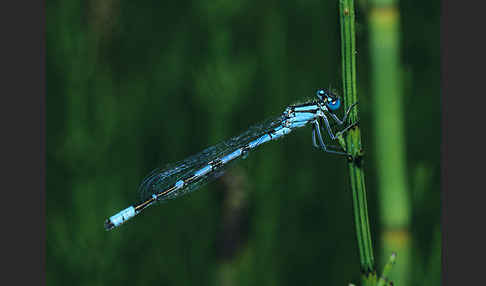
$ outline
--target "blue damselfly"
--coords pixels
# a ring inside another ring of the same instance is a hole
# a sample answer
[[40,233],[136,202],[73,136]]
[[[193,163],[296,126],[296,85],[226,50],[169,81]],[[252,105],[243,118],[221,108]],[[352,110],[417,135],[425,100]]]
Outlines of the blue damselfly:
[[[244,157],[253,149],[267,142],[278,139],[297,128],[312,124],[312,138],[313,146],[326,152],[343,155],[349,155],[335,146],[327,146],[324,142],[320,129],[322,124],[326,125],[327,132],[333,141],[337,138],[330,125],[328,116],[341,126],[345,123],[351,109],[356,103],[350,106],[341,121],[335,113],[341,106],[340,98],[327,89],[318,89],[317,98],[311,101],[301,104],[287,107],[281,116],[266,121],[249,129],[244,133],[214,146],[208,148],[197,154],[164,169],[157,169],[151,172],[142,182],[139,187],[140,203],[129,207],[112,216],[105,221],[105,229],[109,230],[115,228],[144,210],[158,201],[163,201],[175,198],[197,189],[210,180],[220,176],[225,166],[236,159]],[[339,132],[343,132],[354,125],[350,125]]]

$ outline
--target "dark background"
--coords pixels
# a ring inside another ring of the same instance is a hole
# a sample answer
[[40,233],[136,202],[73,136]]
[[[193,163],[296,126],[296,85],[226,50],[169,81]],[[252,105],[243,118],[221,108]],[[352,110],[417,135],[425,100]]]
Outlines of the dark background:
[[[352,215],[352,205],[345,159],[312,149],[310,127],[298,130],[282,140],[263,146],[230,168],[222,178],[187,196],[148,210],[113,232],[103,231],[103,220],[138,200],[137,187],[142,178],[153,169],[182,159],[243,131],[251,125],[281,113],[286,105],[312,98],[317,87],[341,88],[340,36],[337,1],[212,1],[162,1],[122,2],[114,1],[47,1],[46,16],[46,138],[47,236],[46,253],[48,285],[257,285],[297,285],[304,284],[345,285],[359,282],[359,260]],[[439,1],[404,1],[400,4],[407,166],[412,211],[411,226],[414,266],[413,285],[438,285],[440,281],[440,102]],[[380,249],[378,200],[374,159],[381,150],[373,150],[372,124],[373,101],[369,83],[367,3],[362,1],[357,4],[358,77],[362,134],[367,155],[365,165],[371,228],[376,253]]]

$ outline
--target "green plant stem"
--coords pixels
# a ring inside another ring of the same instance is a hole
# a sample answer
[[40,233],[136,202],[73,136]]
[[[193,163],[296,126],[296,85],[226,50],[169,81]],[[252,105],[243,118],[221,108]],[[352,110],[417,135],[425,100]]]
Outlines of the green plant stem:
[[388,262],[385,265],[382,274],[379,279],[376,286],[385,286],[388,281],[389,281],[388,276],[389,273],[391,269],[395,263],[396,257],[396,253],[392,253],[392,254],[389,258]]
[[[376,281],[376,274],[367,207],[365,181],[362,163],[362,155],[361,137],[359,125],[357,125],[346,132],[343,142],[347,151],[351,155],[348,164],[353,202],[353,207],[355,224],[357,241],[358,245],[363,285],[373,285]],[[356,66],[355,21],[354,4],[353,0],[340,0],[340,9],[341,43],[342,68],[343,90],[343,98],[345,110],[352,104],[358,101],[357,97]],[[350,116],[350,122],[358,122],[358,105],[352,109]]]
[[395,268],[393,274],[390,278],[398,285],[407,285],[410,277],[410,254],[411,250],[409,229],[410,211],[406,174],[405,147],[404,143],[402,93],[402,78],[400,60],[399,13],[396,0],[372,0],[369,12],[370,57],[373,99],[373,108],[376,158],[378,181],[378,193],[379,197],[381,233],[380,238],[383,246],[380,252],[380,260],[384,262],[393,250],[400,255],[400,261]]

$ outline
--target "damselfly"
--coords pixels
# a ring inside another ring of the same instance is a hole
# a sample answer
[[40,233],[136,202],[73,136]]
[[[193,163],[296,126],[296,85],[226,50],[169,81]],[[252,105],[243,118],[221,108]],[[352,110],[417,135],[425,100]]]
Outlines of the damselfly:
[[[129,207],[112,216],[105,221],[105,229],[109,230],[115,228],[144,210],[158,201],[163,201],[175,198],[197,189],[209,181],[222,175],[224,167],[234,160],[247,156],[248,152],[267,142],[278,139],[297,128],[312,124],[312,138],[313,146],[326,152],[343,155],[349,155],[336,146],[327,146],[322,137],[320,126],[324,124],[331,139],[336,141],[337,137],[330,126],[329,118],[333,119],[339,127],[345,123],[351,109],[356,103],[350,106],[341,121],[335,113],[341,106],[340,98],[327,89],[318,89],[317,98],[312,101],[287,107],[281,116],[264,122],[251,128],[244,133],[214,146],[210,147],[195,155],[162,170],[158,169],[151,172],[142,182],[139,187],[140,203]],[[353,125],[349,125],[339,132],[344,132]]]

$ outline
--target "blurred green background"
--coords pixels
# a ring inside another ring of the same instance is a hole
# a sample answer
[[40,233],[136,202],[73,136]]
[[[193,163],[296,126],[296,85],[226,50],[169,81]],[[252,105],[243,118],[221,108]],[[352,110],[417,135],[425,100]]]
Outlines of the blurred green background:
[[[352,204],[345,159],[312,149],[310,128],[303,128],[278,141],[263,146],[227,170],[224,176],[187,196],[150,209],[114,231],[104,232],[103,223],[107,217],[138,201],[137,187],[142,178],[154,168],[178,161],[243,131],[251,125],[281,113],[287,105],[312,98],[319,87],[341,88],[340,34],[337,1],[83,1],[50,1],[46,2],[47,154],[47,285],[343,285],[360,282],[359,261],[352,215]],[[441,269],[440,192],[440,96],[439,1],[414,1],[399,2],[400,79],[402,83],[403,139],[408,202],[411,264],[409,285],[439,285]],[[372,89],[370,47],[369,2],[357,1],[357,46],[360,122],[366,154],[365,165],[370,221],[378,271],[382,269],[380,235],[382,231],[377,158],[391,154],[375,147],[374,115],[377,111]]]

